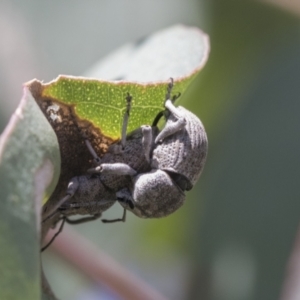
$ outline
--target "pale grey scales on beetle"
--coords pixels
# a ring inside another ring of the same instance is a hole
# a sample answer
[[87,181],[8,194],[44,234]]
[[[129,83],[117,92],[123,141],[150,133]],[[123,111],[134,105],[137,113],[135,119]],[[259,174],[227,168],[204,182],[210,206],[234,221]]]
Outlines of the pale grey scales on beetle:
[[[122,206],[140,217],[147,218],[164,217],[174,212],[184,203],[185,197],[184,191],[191,189],[198,179],[203,169],[207,152],[207,140],[205,131],[203,125],[197,117],[183,108],[179,106],[180,112],[184,112],[184,116],[186,123],[182,129],[171,135],[163,138],[160,144],[156,144],[158,139],[156,141],[151,163],[152,169],[149,173],[139,174],[134,178],[134,187],[131,193],[134,207],[132,210],[127,204],[120,201],[124,196],[128,200],[128,190],[123,197],[122,190],[116,194]],[[169,117],[166,125],[171,122]]]

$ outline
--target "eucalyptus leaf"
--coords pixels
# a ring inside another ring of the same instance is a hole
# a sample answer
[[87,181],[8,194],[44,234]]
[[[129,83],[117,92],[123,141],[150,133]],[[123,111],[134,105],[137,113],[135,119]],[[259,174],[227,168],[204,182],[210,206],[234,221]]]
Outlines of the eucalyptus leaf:
[[126,44],[98,62],[97,64],[85,73],[85,76],[110,80],[118,80],[135,81],[147,83],[154,81],[165,81],[170,77],[177,78],[188,77],[200,71],[207,61],[209,52],[209,37],[198,28],[181,25],[175,25],[159,31],[136,42]]
[[52,128],[43,115],[27,88],[24,88],[24,94],[20,104],[0,138],[0,191],[1,199],[0,222],[0,299],[40,299],[40,212],[42,200],[47,194],[52,192],[57,182],[60,166],[60,159],[57,140]]
[[114,140],[120,139],[122,120],[126,107],[125,97],[129,93],[132,97],[132,101],[128,131],[132,131],[143,124],[151,124],[157,113],[163,109],[167,85],[172,77],[175,83],[173,93],[184,93],[188,86],[205,64],[207,60],[209,51],[209,41],[207,35],[197,28],[177,25],[152,35],[137,44],[131,44],[123,47],[107,58],[102,60],[89,75],[100,79],[93,79],[84,77],[60,76],[51,82],[44,84],[36,80],[29,83],[29,87],[36,89],[36,97],[41,101],[50,99],[59,106],[63,104],[72,107],[73,117],[89,121],[105,136]]

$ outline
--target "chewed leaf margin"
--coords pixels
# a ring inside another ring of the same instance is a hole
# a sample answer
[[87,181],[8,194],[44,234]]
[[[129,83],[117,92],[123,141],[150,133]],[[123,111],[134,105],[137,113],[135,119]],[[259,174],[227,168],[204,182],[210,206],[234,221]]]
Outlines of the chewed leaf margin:
[[[165,98],[167,87],[169,81],[148,84],[122,81],[107,81],[78,77],[61,75],[55,80],[49,83],[41,85],[40,97],[72,106],[77,117],[82,120],[87,120],[93,124],[96,128],[100,129],[103,135],[113,139],[119,139],[122,125],[122,119],[126,109],[126,97],[129,93],[132,97],[130,119],[128,126],[128,131],[132,131],[143,124],[151,124],[154,118],[164,107]],[[196,75],[176,81],[175,80],[173,92],[175,94],[184,92],[192,80]],[[33,81],[27,84],[32,85]]]

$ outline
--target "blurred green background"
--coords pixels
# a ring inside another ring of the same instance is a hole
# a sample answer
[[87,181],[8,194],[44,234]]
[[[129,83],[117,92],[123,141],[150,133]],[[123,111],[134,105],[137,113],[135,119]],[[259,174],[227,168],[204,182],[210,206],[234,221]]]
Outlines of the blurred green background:
[[[98,221],[74,227],[124,266],[155,287],[169,299],[244,300],[268,300],[279,299],[285,275],[286,264],[292,249],[299,221],[300,199],[299,179],[300,119],[300,38],[299,5],[289,11],[284,5],[280,7],[258,1],[227,0],[119,1],[73,0],[59,2],[2,0],[0,4],[0,126],[1,132],[19,101],[22,92],[21,84],[35,77],[46,82],[60,74],[81,75],[94,65],[101,57],[125,43],[139,38],[165,27],[178,23],[198,26],[211,36],[211,54],[207,65],[180,101],[200,117],[207,130],[209,141],[209,154],[205,169],[200,181],[188,195],[188,201],[183,208],[168,218],[157,220],[143,220],[129,214],[125,224],[105,225]],[[43,255],[46,274],[59,299],[121,299],[105,288],[96,286],[50,250]],[[120,216],[123,210],[116,204],[113,209],[105,213],[105,218]]]

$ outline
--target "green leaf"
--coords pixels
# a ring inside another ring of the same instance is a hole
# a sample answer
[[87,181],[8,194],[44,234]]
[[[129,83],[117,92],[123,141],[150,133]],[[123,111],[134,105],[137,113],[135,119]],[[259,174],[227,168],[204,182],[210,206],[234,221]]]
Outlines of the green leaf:
[[45,118],[27,88],[24,88],[24,94],[20,104],[0,138],[0,193],[1,199],[0,224],[0,299],[40,299],[40,263],[39,259],[40,245],[40,211],[42,201],[46,194],[52,192],[57,182],[60,166],[60,160],[57,139],[50,125]]
[[[132,105],[128,127],[129,132],[144,124],[151,124],[155,116],[163,109],[167,85],[172,77],[175,82],[173,93],[183,93],[204,65],[207,59],[209,50],[209,44],[207,36],[198,29],[181,26],[175,26],[149,37],[137,46],[129,45],[116,52],[107,62],[100,63],[99,68],[103,69],[96,75],[105,78],[105,70],[116,70],[112,75],[111,71],[109,76],[114,78],[123,79],[118,81],[99,80],[80,77],[60,76],[55,80],[47,84],[41,84],[35,97],[41,99],[50,99],[59,106],[63,104],[72,107],[74,116],[80,120],[87,120],[105,136],[113,140],[119,139],[121,134],[122,119],[126,108],[125,98],[128,92],[132,97]],[[38,85],[38,81],[31,81],[28,86]],[[127,55],[124,57],[124,50]]]

